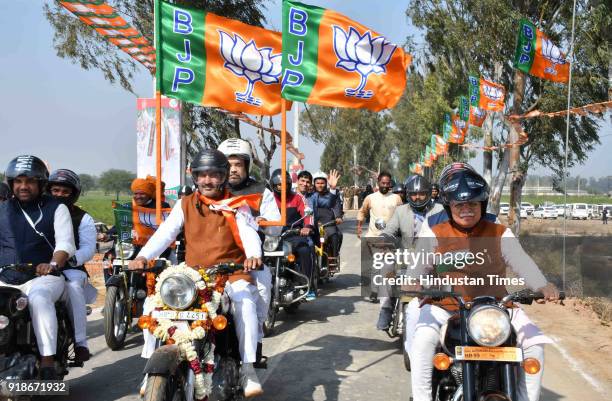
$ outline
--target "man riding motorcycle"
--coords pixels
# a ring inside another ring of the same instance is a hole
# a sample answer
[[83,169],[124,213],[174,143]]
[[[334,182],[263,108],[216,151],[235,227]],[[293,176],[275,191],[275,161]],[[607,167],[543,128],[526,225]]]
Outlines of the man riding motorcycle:
[[311,206],[314,212],[315,224],[326,224],[333,221],[334,224],[326,227],[325,232],[325,240],[331,244],[329,257],[338,257],[343,239],[342,233],[337,226],[342,223],[343,211],[342,206],[337,193],[334,187],[334,194],[328,188],[328,179],[326,174],[322,172],[317,172],[313,177],[315,192],[310,199]]
[[13,195],[8,201],[0,203],[0,266],[15,264],[30,264],[38,277],[22,283],[19,277],[5,276],[6,270],[0,277],[0,285],[18,288],[28,296],[28,305],[41,358],[40,365],[40,379],[51,380],[57,377],[54,359],[56,353],[58,327],[55,304],[61,298],[65,288],[65,278],[52,275],[61,269],[75,252],[74,237],[70,213],[66,206],[44,193],[45,186],[49,175],[46,165],[41,159],[30,155],[17,156],[10,162],[5,173],[6,180]]
[[[309,237],[313,233],[314,222],[313,217],[304,215],[307,206],[307,202],[301,194],[296,193],[291,190],[291,177],[287,172],[285,176],[287,191],[286,199],[287,209],[287,215],[286,224],[283,228],[283,231],[291,228],[293,224],[303,219],[292,228],[302,228],[299,236],[290,236],[285,239],[292,243],[292,248],[297,255],[301,273],[309,277],[313,281],[314,255],[314,247],[312,241]],[[269,184],[273,191],[277,206],[281,207],[282,173],[281,169],[277,169],[272,172]],[[316,291],[310,290],[305,299],[310,302],[316,298]]]
[[298,173],[297,180],[297,192],[303,196],[309,201],[310,197],[314,194],[313,187],[313,177],[311,173],[307,170],[303,170]]
[[439,186],[437,183],[433,183],[431,186],[431,199],[432,203],[440,203],[439,196]]
[[404,183],[399,182],[394,185],[392,189],[392,193],[397,194],[401,198],[403,203],[405,204],[406,202],[406,189]]
[[[547,300],[557,300],[559,295],[555,286],[547,281],[535,263],[525,252],[511,231],[503,225],[484,219],[489,193],[487,182],[473,170],[455,169],[446,172],[440,179],[441,198],[450,220],[431,227],[422,226],[416,249],[427,254],[435,252],[440,253],[465,251],[466,247],[473,253],[479,252],[477,238],[487,242],[487,256],[482,263],[469,263],[459,269],[441,262],[434,265],[429,259],[417,264],[412,274],[416,277],[432,272],[443,278],[475,278],[488,274],[505,278],[506,267],[510,267],[532,289],[542,292]],[[432,361],[440,336],[440,328],[457,308],[456,300],[450,298],[423,305],[420,311],[410,350],[412,388],[414,401],[432,400]],[[511,323],[517,334],[518,345],[523,349],[524,358],[536,358],[543,367],[543,344],[550,341],[527,317],[519,307],[511,314]],[[457,284],[452,287],[453,291],[468,299],[485,295],[500,299],[507,294],[505,286],[495,283],[488,285]],[[518,399],[524,401],[538,401],[540,393],[542,374],[542,370],[535,375],[520,373],[518,388]]]
[[[257,207],[252,208],[251,212],[258,223],[262,221],[279,221],[281,216],[272,192],[264,184],[257,181],[249,176],[252,165],[252,156],[253,152],[249,142],[239,138],[231,138],[222,142],[217,149],[227,156],[230,167],[228,182],[230,191],[234,195],[260,195],[261,198]],[[255,367],[264,367],[267,358],[263,356],[263,339],[264,335],[263,326],[269,312],[272,284],[272,275],[268,266],[263,264],[263,268],[249,272],[255,280],[259,294],[257,301],[257,312],[259,323],[259,327],[257,347],[257,359]],[[267,227],[268,234],[280,233],[280,227]]]
[[[405,249],[413,249],[418,234],[424,221],[427,217],[444,210],[442,206],[430,203],[431,189],[429,181],[421,175],[413,175],[408,177],[403,185],[405,187],[408,203],[397,207],[394,212],[383,231],[383,236],[391,236],[397,238],[398,234],[401,238],[401,246]],[[387,330],[391,322],[392,318],[394,300],[390,295],[388,287],[384,289],[387,291],[379,291],[379,297],[381,305],[377,327],[378,330]],[[418,316],[418,304],[416,301],[408,307],[416,307]],[[385,296],[380,292],[386,292]],[[394,268],[392,265],[388,268]]]
[[48,192],[57,200],[67,206],[71,214],[76,250],[75,254],[69,261],[62,271],[67,280],[66,287],[69,305],[75,333],[75,357],[77,363],[89,360],[90,355],[87,345],[86,327],[87,323],[86,300],[86,289],[91,304],[95,299],[96,291],[94,287],[89,284],[87,272],[84,267],[85,263],[91,260],[95,254],[97,233],[93,218],[82,209],[75,205],[81,193],[81,186],[79,176],[69,169],[60,169],[52,172],[48,181]]
[[[202,150],[191,163],[192,177],[198,188],[196,192],[177,201],[170,214],[142,249],[136,259],[129,264],[131,269],[143,269],[148,262],[156,257],[173,242],[178,234],[184,229],[186,241],[186,264],[192,267],[200,266],[205,267],[224,262],[244,263],[245,272],[231,277],[225,290],[232,301],[232,313],[234,317],[242,362],[241,377],[245,397],[252,397],[264,393],[252,365],[256,360],[256,353],[258,334],[258,320],[256,310],[257,288],[248,272],[261,266],[261,242],[257,232],[257,226],[250,212],[248,196],[234,198],[227,188],[229,169],[228,160],[222,152],[215,150]],[[155,341],[152,335],[146,335],[142,356],[148,358],[154,350]]]

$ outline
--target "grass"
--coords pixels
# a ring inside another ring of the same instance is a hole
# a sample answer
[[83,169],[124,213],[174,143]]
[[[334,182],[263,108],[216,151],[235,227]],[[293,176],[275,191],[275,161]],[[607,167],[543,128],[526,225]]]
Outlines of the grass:
[[[95,221],[100,221],[110,225],[114,225],[114,218],[112,208],[112,201],[116,200],[115,194],[105,194],[101,191],[91,191],[81,197],[77,203],[78,206],[82,208],[93,217]],[[119,201],[130,201],[130,196],[124,194],[120,194]]]
[[[581,195],[579,196],[568,196],[567,199],[568,204],[571,203],[604,204],[612,204],[612,198],[603,195]],[[545,202],[551,202],[555,204],[564,204],[564,195],[558,195],[538,196],[534,195],[522,195],[521,200],[523,202],[528,202],[534,205],[542,204]],[[509,202],[509,195],[503,195],[501,201],[502,202]]]

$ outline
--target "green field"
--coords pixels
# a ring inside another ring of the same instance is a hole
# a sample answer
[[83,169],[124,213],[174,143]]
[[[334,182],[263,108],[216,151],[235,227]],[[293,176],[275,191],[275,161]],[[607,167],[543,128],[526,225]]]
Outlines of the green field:
[[[81,196],[77,204],[90,214],[96,222],[100,221],[110,225],[114,225],[114,219],[112,209],[112,203],[116,198],[114,194],[105,195],[102,191],[90,191],[86,195]],[[131,199],[129,195],[121,194],[119,198],[120,201],[128,201]]]
[[[588,195],[582,195],[578,196],[567,196],[567,204],[576,203],[599,204],[612,204],[612,198],[606,196]],[[528,202],[534,205],[542,204],[545,202],[551,202],[555,204],[563,204],[565,199],[563,195],[540,196],[530,195],[524,195],[520,198],[522,202]],[[502,196],[501,202],[509,202],[509,196],[507,195]]]

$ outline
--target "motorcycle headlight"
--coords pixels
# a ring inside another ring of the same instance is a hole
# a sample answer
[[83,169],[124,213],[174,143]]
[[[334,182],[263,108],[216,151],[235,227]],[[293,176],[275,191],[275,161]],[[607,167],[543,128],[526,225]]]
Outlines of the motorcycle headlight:
[[115,246],[115,252],[116,258],[121,259],[129,259],[133,256],[134,252],[134,248],[133,244],[129,243],[121,243],[121,247],[118,242]]
[[271,252],[275,251],[277,248],[280,241],[280,237],[272,236],[266,236],[265,239],[263,246],[264,251]]
[[196,298],[197,293],[194,281],[182,274],[173,274],[163,280],[160,287],[160,295],[163,303],[173,309],[180,310],[185,309],[192,305]]
[[468,318],[468,331],[473,340],[479,345],[487,347],[495,347],[501,345],[509,338],[511,331],[511,326],[510,319],[507,313],[498,307],[489,305],[475,308]]

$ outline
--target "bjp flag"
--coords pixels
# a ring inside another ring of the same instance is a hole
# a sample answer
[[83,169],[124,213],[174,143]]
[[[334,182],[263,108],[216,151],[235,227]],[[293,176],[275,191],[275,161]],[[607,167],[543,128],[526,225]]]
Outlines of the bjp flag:
[[263,115],[277,115],[281,109],[280,82],[282,69],[281,64],[282,39],[280,33],[249,25],[197,9],[187,8],[160,0],[160,14],[159,45],[157,51],[158,83],[160,91],[164,95],[188,102],[213,107],[218,107],[229,111]]
[[406,71],[411,59],[403,50],[383,36],[341,14],[322,8],[299,3],[291,0],[284,0],[282,28],[283,32],[282,59],[283,72],[282,87],[282,96],[290,100],[333,107],[366,108],[375,111],[394,107],[404,91],[406,83]]
[[496,111],[503,111],[504,106],[505,88],[501,85],[482,78],[478,78],[473,76],[469,76],[470,104],[483,110]]
[[522,19],[520,23],[517,45],[514,62],[514,67],[528,74],[544,79],[562,83],[567,83],[569,79],[569,68],[570,64],[561,50],[541,31],[536,28],[535,25],[526,19]]

